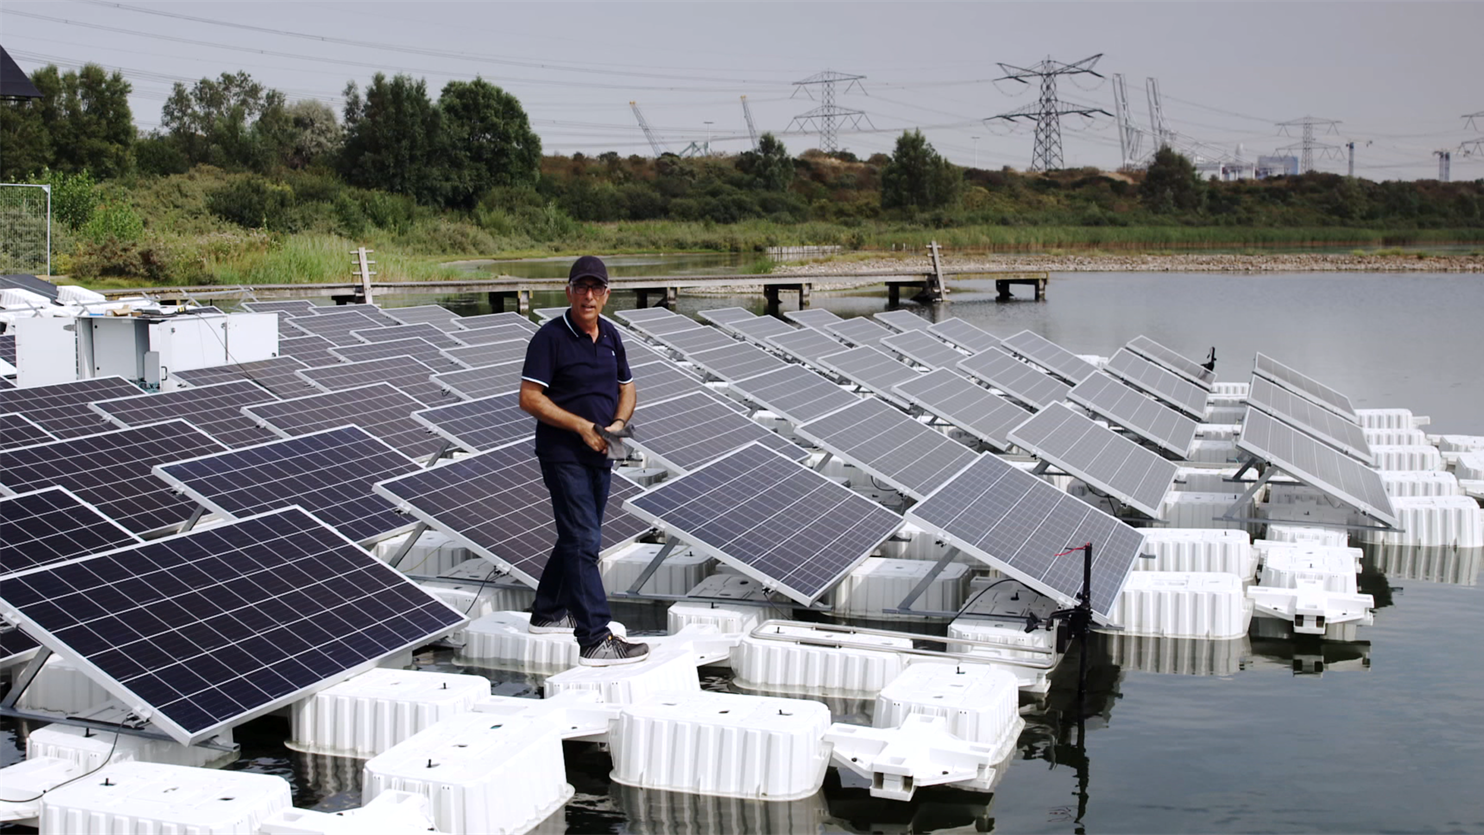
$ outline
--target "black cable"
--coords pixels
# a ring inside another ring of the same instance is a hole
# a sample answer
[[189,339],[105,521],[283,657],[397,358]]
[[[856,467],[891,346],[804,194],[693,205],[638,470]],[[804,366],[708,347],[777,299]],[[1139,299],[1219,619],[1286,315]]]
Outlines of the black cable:
[[116,750],[120,732],[114,732],[115,736],[107,756],[103,760],[100,765],[84,773],[44,790],[31,797],[18,800],[14,799],[0,798],[0,802],[21,804],[33,802],[40,799],[46,794],[51,791],[86,777],[100,770],[108,764]]

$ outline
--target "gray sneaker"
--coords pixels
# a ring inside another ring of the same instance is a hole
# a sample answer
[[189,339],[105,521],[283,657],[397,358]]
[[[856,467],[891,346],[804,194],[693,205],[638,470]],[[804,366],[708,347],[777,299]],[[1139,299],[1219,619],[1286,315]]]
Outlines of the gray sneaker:
[[554,620],[543,620],[533,616],[529,621],[528,632],[532,634],[573,634],[575,630],[575,623],[570,614],[565,614],[562,618]]
[[649,646],[644,643],[632,643],[609,634],[602,642],[581,649],[579,655],[579,665],[588,666],[611,666],[635,663],[646,660],[649,655]]

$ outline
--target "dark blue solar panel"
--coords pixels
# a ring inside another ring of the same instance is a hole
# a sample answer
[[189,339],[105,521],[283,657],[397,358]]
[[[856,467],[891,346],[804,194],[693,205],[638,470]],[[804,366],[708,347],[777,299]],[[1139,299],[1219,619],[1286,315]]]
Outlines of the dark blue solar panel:
[[110,425],[88,405],[95,401],[141,394],[140,388],[120,377],[105,377],[50,385],[0,390],[0,413],[20,413],[60,439],[99,433],[108,429]]
[[56,440],[55,436],[47,432],[34,422],[20,414],[0,414],[0,448],[8,448],[24,446]]
[[100,552],[139,542],[139,538],[62,488],[53,487],[12,497],[0,497],[0,575]]
[[507,394],[471,400],[417,412],[412,417],[470,451],[488,450],[525,438],[534,437],[536,419],[519,407],[518,396]]

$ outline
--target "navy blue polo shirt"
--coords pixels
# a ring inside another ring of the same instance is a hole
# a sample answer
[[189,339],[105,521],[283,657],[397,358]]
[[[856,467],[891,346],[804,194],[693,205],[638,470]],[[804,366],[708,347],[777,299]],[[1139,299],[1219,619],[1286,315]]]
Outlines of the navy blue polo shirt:
[[[545,323],[529,341],[521,378],[544,386],[546,395],[559,407],[601,426],[607,426],[616,418],[620,384],[633,382],[621,337],[612,323],[600,317],[598,322],[599,334],[596,342],[573,323],[569,309],[563,315]],[[535,438],[536,456],[542,460],[574,462],[607,469],[611,464],[606,455],[594,451],[574,432],[538,421]]]

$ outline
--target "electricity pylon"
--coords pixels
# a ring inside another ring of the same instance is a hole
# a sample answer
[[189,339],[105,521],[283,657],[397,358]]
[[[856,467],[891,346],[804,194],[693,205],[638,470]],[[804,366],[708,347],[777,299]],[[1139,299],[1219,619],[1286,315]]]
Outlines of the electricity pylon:
[[874,129],[869,117],[862,111],[840,107],[835,104],[836,83],[845,82],[844,92],[848,92],[853,87],[865,91],[858,82],[866,76],[846,74],[827,70],[795,83],[795,96],[801,89],[813,100],[812,86],[819,86],[821,106],[793,118],[785,132],[791,131],[796,123],[799,127],[799,132],[808,132],[811,124],[816,125],[820,138],[820,150],[830,153],[838,150],[837,120],[848,122],[851,127],[858,128],[863,120]]
[[631,101],[630,106],[642,131],[652,148],[656,158],[661,156],[667,151],[654,133],[643,116],[636,102]]
[[1121,169],[1131,169],[1140,157],[1140,149],[1143,133],[1134,126],[1131,109],[1128,104],[1125,80],[1121,73],[1113,73],[1112,77],[1116,119],[1118,123],[1121,155],[1122,159]]
[[[1484,154],[1484,135],[1460,143],[1459,150],[1462,155],[1479,155]],[[1464,115],[1463,117],[1466,121],[1466,128],[1480,130],[1479,122],[1484,119],[1484,111]]]
[[1035,145],[1029,170],[1047,171],[1064,167],[1059,118],[1064,115],[1113,115],[1100,108],[1075,105],[1058,100],[1056,90],[1057,76],[1087,74],[1103,79],[1092,68],[1102,56],[1101,53],[1070,64],[1048,58],[1028,68],[999,63],[1000,69],[1007,74],[999,80],[1012,80],[1027,84],[1030,78],[1038,78],[1040,82],[1040,97],[1037,103],[984,120],[996,119],[1012,122],[1022,119],[1035,122]]
[[1335,120],[1306,116],[1299,119],[1276,123],[1282,135],[1291,136],[1287,129],[1294,127],[1302,127],[1302,137],[1300,142],[1280,147],[1276,150],[1282,151],[1299,149],[1301,153],[1299,173],[1307,173],[1314,170],[1314,152],[1319,150],[1322,156],[1338,158],[1340,146],[1319,142],[1315,138],[1315,127],[1327,128],[1326,133],[1337,134],[1336,126],[1341,123]]
[[750,109],[747,100],[747,96],[743,95],[741,98],[741,103],[747,127],[750,135],[752,150],[756,151],[758,149],[759,141],[758,135]]

